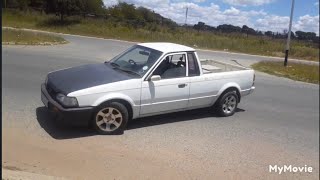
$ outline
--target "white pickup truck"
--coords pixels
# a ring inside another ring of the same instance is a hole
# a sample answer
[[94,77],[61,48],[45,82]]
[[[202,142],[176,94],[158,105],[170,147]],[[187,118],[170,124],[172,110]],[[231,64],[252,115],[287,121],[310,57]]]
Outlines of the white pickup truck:
[[253,70],[245,67],[209,60],[200,62],[197,54],[194,49],[186,46],[170,43],[142,43],[133,46],[111,60],[104,63],[84,65],[52,72],[47,75],[46,80],[41,86],[41,98],[46,107],[50,110],[64,117],[63,120],[78,124],[92,125],[99,134],[109,134],[122,133],[126,127],[128,120],[149,116],[167,113],[207,107],[211,111],[215,110],[220,116],[229,116],[234,114],[238,104],[243,96],[250,94],[254,91],[254,87],[255,75]]

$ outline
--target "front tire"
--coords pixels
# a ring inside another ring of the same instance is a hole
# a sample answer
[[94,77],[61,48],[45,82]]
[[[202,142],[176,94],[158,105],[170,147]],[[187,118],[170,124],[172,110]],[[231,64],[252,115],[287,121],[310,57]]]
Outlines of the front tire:
[[104,135],[121,134],[122,134],[126,127],[127,126],[128,118],[129,117],[127,108],[122,104],[117,102],[109,102],[101,105],[97,108],[94,114],[92,121],[92,125],[95,130],[100,134]]
[[224,93],[220,99],[219,97],[219,99],[216,106],[218,114],[223,117],[232,116],[235,112],[237,108],[238,102],[239,97],[235,91],[231,91]]

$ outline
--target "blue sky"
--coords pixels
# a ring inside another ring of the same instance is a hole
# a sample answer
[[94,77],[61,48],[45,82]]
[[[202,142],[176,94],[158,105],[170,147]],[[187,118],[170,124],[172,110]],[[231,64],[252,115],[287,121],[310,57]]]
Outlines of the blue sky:
[[[286,29],[288,29],[289,18],[291,5],[291,0],[120,0],[122,1],[133,4],[137,6],[143,6],[153,10],[158,13],[179,23],[185,23],[185,10],[188,6],[189,12],[187,22],[189,24],[195,24],[199,21],[205,22],[207,25],[217,26],[221,24],[231,24],[239,26],[246,25],[255,29],[263,31],[270,30],[277,32],[282,32]],[[319,35],[319,0],[295,0],[295,5],[293,23],[293,31],[302,30],[302,31],[315,32]],[[116,4],[119,0],[103,0],[108,7]]]
[[[234,6],[242,10],[261,10],[261,9],[271,14],[276,14],[280,16],[288,16],[290,13],[292,0],[276,0],[269,3],[268,3],[260,5]],[[307,14],[315,16],[315,15],[319,15],[319,6],[315,4],[320,2],[317,0],[295,0],[294,19],[296,19],[299,17]],[[212,2],[219,5],[222,9],[226,9],[230,7],[230,4],[228,4],[222,1],[216,0],[212,0],[210,1],[205,1],[201,3],[198,3],[203,6],[207,6]]]

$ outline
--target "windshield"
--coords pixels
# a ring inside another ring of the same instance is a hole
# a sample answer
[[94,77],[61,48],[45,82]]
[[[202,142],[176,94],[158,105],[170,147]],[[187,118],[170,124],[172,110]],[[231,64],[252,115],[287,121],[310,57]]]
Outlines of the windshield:
[[129,72],[142,76],[146,73],[159,58],[162,54],[162,52],[156,50],[141,46],[137,45],[135,45],[119,56],[117,56],[109,62],[114,66],[114,67],[129,73]]

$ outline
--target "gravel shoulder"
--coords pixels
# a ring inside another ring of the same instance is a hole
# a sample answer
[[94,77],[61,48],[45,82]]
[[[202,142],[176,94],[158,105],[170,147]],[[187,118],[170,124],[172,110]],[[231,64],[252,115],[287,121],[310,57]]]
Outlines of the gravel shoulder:
[[[277,143],[265,141],[258,143],[253,139],[241,139],[227,141],[219,146],[215,154],[211,154],[211,157],[202,157],[202,154],[191,153],[195,151],[204,151],[195,147],[174,149],[171,147],[167,148],[154,146],[153,142],[144,146],[142,150],[133,145],[122,142],[120,136],[94,136],[75,139],[61,140],[50,139],[33,135],[14,128],[5,128],[3,132],[3,155],[2,167],[13,167],[26,173],[18,173],[18,177],[24,177],[21,179],[28,179],[28,177],[41,177],[36,174],[48,176],[47,179],[54,177],[58,178],[73,179],[157,179],[210,179],[214,178],[223,179],[307,179],[317,179],[317,170],[318,166],[311,157],[316,155],[304,156],[300,154],[278,146]],[[268,165],[281,164],[288,162],[288,159],[294,160],[295,165],[301,165],[305,163],[314,168],[316,172],[296,174],[292,173],[277,174],[268,172]],[[5,177],[15,177],[10,170]],[[200,139],[192,139],[202,144],[207,143]],[[250,151],[251,155],[246,158],[245,151]],[[221,143],[218,138],[211,140]],[[254,142],[255,146],[251,146]]]
[[[164,156],[159,155],[156,157],[150,156],[150,152],[142,153],[128,149],[115,140],[108,139],[108,145],[99,143],[102,137],[94,137],[75,140],[61,141],[44,139],[31,135],[26,132],[17,133],[17,129],[5,129],[3,139],[3,159],[2,166],[7,168],[14,167],[14,170],[27,172],[13,173],[12,170],[5,171],[7,177],[14,177],[19,176],[27,178],[33,174],[45,174],[49,176],[71,179],[135,179],[194,179],[202,174],[196,169],[187,172],[177,168],[167,166],[163,158]],[[170,153],[170,157],[175,155]]]

